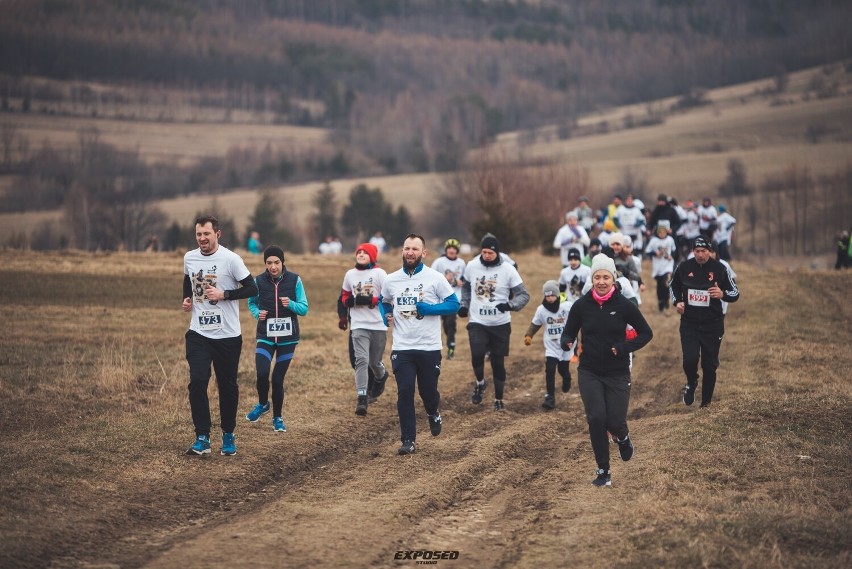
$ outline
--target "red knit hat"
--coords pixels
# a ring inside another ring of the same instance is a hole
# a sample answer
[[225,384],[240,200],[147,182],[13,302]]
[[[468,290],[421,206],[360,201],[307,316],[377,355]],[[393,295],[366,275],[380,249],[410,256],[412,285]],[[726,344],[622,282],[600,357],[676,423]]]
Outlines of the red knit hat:
[[356,249],[356,256],[359,251],[363,251],[367,253],[370,259],[371,264],[375,264],[377,261],[378,250],[376,246],[370,243],[361,243]]

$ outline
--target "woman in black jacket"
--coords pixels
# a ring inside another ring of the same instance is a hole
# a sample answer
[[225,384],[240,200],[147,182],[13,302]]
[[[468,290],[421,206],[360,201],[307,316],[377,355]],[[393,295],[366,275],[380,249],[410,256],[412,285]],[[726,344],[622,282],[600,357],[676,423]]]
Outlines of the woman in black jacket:
[[560,341],[563,350],[570,350],[577,339],[578,332],[582,331],[582,351],[578,368],[578,383],[586,414],[591,442],[598,467],[593,484],[597,486],[611,486],[608,431],[618,444],[622,460],[627,461],[633,456],[634,447],[630,440],[626,419],[631,386],[630,365],[631,353],[645,346],[653,337],[652,331],[636,305],[624,298],[616,284],[616,270],[613,260],[606,255],[600,254],[594,257],[592,264],[592,289],[573,304]]

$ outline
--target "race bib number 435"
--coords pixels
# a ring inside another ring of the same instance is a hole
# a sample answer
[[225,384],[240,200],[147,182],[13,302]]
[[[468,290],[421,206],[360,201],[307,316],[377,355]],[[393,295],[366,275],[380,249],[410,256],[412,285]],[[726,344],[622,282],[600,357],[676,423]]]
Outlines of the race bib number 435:
[[688,296],[687,300],[688,304],[692,306],[703,307],[708,307],[710,303],[710,296],[708,290],[688,289]]

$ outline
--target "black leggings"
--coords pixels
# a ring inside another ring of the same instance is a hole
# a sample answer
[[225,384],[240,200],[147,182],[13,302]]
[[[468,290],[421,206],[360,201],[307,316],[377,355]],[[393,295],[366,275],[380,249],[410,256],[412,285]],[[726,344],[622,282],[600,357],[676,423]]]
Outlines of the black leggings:
[[580,368],[578,372],[578,381],[588,423],[590,439],[598,467],[609,471],[609,443],[607,431],[615,436],[622,441],[628,434],[626,419],[630,395],[631,385],[630,374],[601,376]]
[[190,407],[196,435],[210,435],[211,419],[207,390],[211,374],[211,365],[215,372],[218,389],[221,428],[223,432],[232,433],[236,425],[236,414],[239,400],[238,369],[242,345],[242,336],[220,339],[208,338],[190,329],[185,335],[186,345],[186,359],[189,365],[190,381],[188,386]]
[[683,355],[683,369],[689,386],[697,387],[699,359],[703,375],[701,405],[709,405],[712,400],[717,377],[716,371],[719,365],[719,353],[724,331],[724,323],[715,323],[710,325],[690,324],[685,324],[681,321],[680,332]]
[[457,329],[457,314],[441,315],[442,326],[443,330],[446,335],[448,348],[455,348],[455,340]]
[[562,379],[570,379],[571,377],[569,369],[569,361],[563,361],[553,357],[546,357],[546,390],[549,395],[554,395],[555,391],[555,376],[557,371]]
[[275,364],[272,370],[272,391],[273,417],[282,417],[284,394],[284,380],[296,348],[296,344],[276,345],[270,345],[259,341],[256,348],[257,390],[259,403],[264,404],[268,402],[270,386],[270,369],[273,356],[277,353]]
[[658,307],[660,311],[662,311],[669,308],[670,294],[668,284],[670,276],[670,272],[666,274],[654,277],[657,284],[657,291]]

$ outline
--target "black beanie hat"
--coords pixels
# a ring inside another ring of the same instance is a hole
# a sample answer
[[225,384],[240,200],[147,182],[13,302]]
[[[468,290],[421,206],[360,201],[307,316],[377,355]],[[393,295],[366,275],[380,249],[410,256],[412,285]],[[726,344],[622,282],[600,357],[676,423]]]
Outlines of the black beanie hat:
[[283,249],[275,245],[271,245],[266,247],[263,253],[264,263],[271,256],[278,257],[283,264],[285,260]]
[[496,237],[492,235],[488,234],[482,239],[480,249],[489,249],[499,254],[499,243]]

